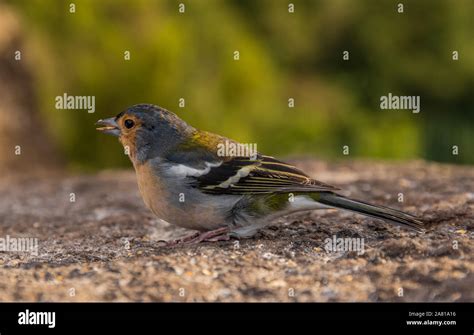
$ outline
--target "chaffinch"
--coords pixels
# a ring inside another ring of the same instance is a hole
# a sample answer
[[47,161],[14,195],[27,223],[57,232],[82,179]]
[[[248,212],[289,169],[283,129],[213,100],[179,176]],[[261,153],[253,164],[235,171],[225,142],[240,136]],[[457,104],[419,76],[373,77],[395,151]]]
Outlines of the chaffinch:
[[339,208],[380,219],[390,223],[420,231],[422,230],[422,221],[411,215],[397,210],[348,198],[336,193],[337,188],[311,178],[296,167],[260,153],[245,156],[236,154],[228,155],[222,154],[223,145],[241,146],[239,143],[219,135],[197,129],[189,125],[173,113],[160,107],[148,104],[140,104],[131,107],[114,117],[97,121],[98,131],[117,136],[127,151],[135,169],[140,192],[147,207],[159,218],[182,227],[199,231],[189,237],[171,243],[195,243],[203,241],[227,240],[231,237],[242,238],[250,237],[276,217],[295,212],[324,208]]

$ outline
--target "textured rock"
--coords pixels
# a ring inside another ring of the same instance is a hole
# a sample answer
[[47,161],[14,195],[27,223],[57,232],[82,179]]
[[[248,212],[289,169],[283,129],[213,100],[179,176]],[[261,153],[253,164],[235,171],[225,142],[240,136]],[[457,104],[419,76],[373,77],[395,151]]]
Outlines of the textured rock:
[[[28,253],[0,252],[0,300],[5,301],[236,301],[474,301],[474,231],[474,168],[467,166],[457,166],[415,162],[385,163],[364,161],[329,163],[300,160],[295,163],[314,177],[342,188],[345,195],[405,210],[424,218],[430,229],[423,235],[393,227],[372,219],[337,210],[316,211],[292,215],[276,221],[251,240],[212,243],[168,249],[159,245],[158,240],[178,237],[188,232],[158,220],[145,208],[139,196],[133,171],[106,171],[95,175],[73,176],[53,175],[3,178],[0,182],[0,237],[36,237],[39,241],[39,252],[37,256]],[[334,236],[340,237],[363,238],[365,249],[362,255],[352,252],[327,253],[323,241]],[[399,193],[403,193],[404,203],[398,202]],[[70,202],[72,192],[76,202]]]

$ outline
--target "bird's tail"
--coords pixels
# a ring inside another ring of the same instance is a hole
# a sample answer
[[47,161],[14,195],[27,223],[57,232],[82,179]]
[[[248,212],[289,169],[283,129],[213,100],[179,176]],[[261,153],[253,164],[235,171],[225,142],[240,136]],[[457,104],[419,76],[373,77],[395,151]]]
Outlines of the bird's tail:
[[397,225],[415,230],[419,232],[423,232],[423,222],[416,217],[401,211],[378,205],[375,205],[352,199],[333,193],[327,192],[320,193],[317,201],[325,205],[343,209],[380,219],[391,223]]

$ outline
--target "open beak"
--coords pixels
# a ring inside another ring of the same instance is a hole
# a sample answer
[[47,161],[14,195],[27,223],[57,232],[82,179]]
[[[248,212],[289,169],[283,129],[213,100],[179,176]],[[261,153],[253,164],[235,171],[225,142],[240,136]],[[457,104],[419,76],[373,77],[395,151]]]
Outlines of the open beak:
[[121,133],[117,123],[116,122],[114,117],[110,117],[112,118],[102,119],[97,121],[96,124],[97,127],[96,130],[100,131],[106,134],[110,134],[116,136],[120,136]]

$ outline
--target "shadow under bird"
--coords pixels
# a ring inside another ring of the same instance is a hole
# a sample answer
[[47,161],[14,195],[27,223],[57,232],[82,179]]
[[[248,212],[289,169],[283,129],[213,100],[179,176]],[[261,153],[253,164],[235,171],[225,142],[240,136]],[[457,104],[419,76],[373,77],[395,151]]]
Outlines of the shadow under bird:
[[199,232],[180,240],[169,242],[169,245],[207,241],[227,240],[231,237],[240,238],[250,237],[275,218],[295,212],[329,208],[340,208],[382,220],[386,222],[419,231],[424,227],[422,221],[414,216],[397,210],[352,199],[335,193],[338,188],[313,179],[296,167],[259,153],[251,157],[222,156],[217,148],[225,142],[239,145],[239,143],[222,136],[194,128],[173,113],[155,105],[140,104],[131,107],[114,117],[97,121],[98,131],[116,136],[127,150],[136,172],[140,192],[147,207],[158,217],[170,223]]

